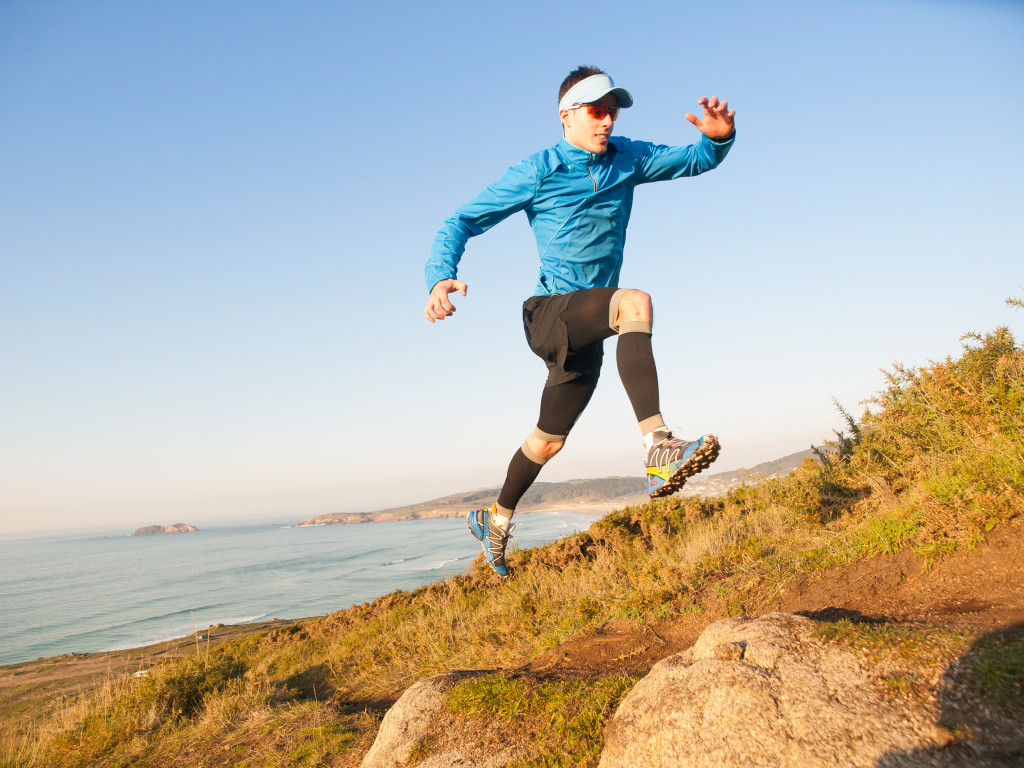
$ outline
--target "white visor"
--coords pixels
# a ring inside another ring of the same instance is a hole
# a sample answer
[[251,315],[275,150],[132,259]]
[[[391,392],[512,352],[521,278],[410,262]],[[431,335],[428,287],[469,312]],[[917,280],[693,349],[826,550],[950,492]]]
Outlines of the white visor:
[[613,81],[607,74],[597,74],[584,79],[570,88],[558,103],[559,110],[570,109],[578,105],[593,103],[610,93],[614,94],[620,108],[629,108],[634,103],[631,94],[623,88],[615,86]]

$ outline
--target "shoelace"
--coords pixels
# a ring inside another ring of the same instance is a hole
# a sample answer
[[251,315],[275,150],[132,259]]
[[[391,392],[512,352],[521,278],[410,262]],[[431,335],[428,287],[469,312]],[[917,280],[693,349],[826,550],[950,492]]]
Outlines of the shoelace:
[[674,459],[673,456],[681,456],[685,449],[685,444],[674,437],[665,443],[653,446],[651,450],[651,454],[648,459],[648,466],[656,467],[659,471],[664,467],[668,467]]
[[512,536],[512,532],[517,526],[512,524],[507,531],[500,533],[501,529],[496,527],[489,526],[489,530],[487,538],[489,545],[488,550],[494,557],[494,563],[500,561],[504,565],[504,556],[508,541],[511,537],[518,547],[518,543]]

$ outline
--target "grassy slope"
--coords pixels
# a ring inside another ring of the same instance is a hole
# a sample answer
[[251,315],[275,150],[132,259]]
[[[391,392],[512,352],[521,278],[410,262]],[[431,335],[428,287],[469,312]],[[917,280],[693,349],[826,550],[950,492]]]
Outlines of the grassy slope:
[[[411,593],[396,592],[368,604],[235,641],[160,668],[147,678],[114,680],[99,693],[74,702],[30,732],[5,733],[0,740],[0,765],[353,765],[372,739],[384,707],[414,681],[447,669],[508,667],[524,662],[590,626],[620,616],[642,621],[702,608],[702,595],[724,597],[728,613],[759,613],[791,577],[912,546],[925,559],[976,545],[986,531],[1020,517],[1024,506],[1024,355],[1004,327],[966,347],[963,356],[921,369],[896,369],[871,411],[838,435],[833,448],[791,475],[713,499],[675,497],[610,513],[584,534],[514,555],[515,577],[505,584],[483,567]],[[532,764],[585,765],[600,747],[601,723],[592,720],[566,743],[580,744]],[[604,688],[620,696],[629,686],[617,677]],[[1008,685],[1019,685],[1020,670],[1011,667]]]

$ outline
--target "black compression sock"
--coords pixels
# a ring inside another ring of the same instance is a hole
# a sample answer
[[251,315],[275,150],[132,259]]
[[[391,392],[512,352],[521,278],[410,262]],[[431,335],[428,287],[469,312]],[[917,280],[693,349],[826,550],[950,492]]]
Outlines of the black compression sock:
[[651,342],[651,334],[643,332],[626,332],[619,335],[617,343],[617,364],[620,377],[633,408],[638,422],[642,421],[660,413],[660,403],[657,373]]
[[536,479],[543,465],[528,458],[520,447],[513,457],[509,465],[507,476],[497,501],[499,506],[509,510],[514,510],[522,497]]

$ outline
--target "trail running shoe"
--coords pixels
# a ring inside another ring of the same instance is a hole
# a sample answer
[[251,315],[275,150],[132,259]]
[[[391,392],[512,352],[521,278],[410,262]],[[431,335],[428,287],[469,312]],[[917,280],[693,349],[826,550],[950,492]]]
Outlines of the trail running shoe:
[[485,560],[498,575],[506,577],[510,574],[505,562],[505,550],[509,537],[516,526],[511,524],[506,532],[490,521],[493,508],[470,511],[467,516],[467,524],[472,534],[481,544]]
[[652,498],[670,495],[682,488],[687,478],[705,469],[718,457],[720,446],[717,438],[713,435],[705,435],[690,443],[673,437],[671,432],[666,432],[664,438],[652,446],[648,452],[646,463],[649,493]]

